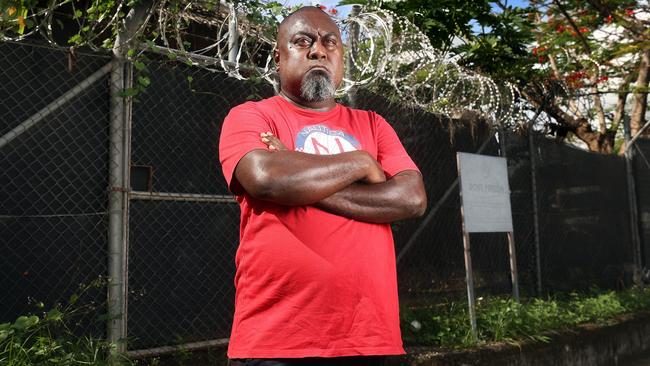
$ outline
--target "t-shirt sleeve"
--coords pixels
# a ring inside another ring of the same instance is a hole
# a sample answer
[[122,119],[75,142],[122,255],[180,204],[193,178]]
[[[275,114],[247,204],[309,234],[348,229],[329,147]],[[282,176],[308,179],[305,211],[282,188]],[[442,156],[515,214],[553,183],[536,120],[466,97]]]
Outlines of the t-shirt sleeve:
[[270,131],[275,133],[274,129],[272,129],[269,122],[259,111],[252,102],[247,102],[232,109],[224,120],[221,131],[219,145],[219,158],[224,176],[230,191],[237,194],[239,189],[233,176],[237,165],[242,157],[243,157],[252,150],[261,149],[267,150],[267,146],[261,141],[260,133]]
[[385,119],[377,114],[373,112],[376,125],[377,133],[377,146],[378,150],[377,159],[380,164],[386,173],[391,177],[403,171],[410,170],[420,171],[406,151],[399,139],[395,131]]

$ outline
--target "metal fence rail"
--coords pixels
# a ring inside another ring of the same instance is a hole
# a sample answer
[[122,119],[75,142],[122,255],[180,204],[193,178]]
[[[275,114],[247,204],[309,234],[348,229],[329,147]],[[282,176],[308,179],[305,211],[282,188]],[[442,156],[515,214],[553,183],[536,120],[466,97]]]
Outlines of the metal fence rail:
[[[120,321],[106,325],[88,320],[85,329],[100,335],[128,336],[128,349],[140,356],[170,349],[163,346],[190,343],[197,346],[223,344],[229,335],[234,296],[234,258],[239,236],[239,208],[224,183],[218,160],[218,139],[223,118],[234,105],[274,94],[270,87],[241,81],[152,55],[145,69],[135,71],[129,63],[118,65],[105,55],[79,53],[71,71],[67,52],[33,44],[0,43],[0,193],[0,252],[4,269],[0,275],[0,287],[6,295],[0,303],[0,322],[34,310],[29,298],[51,304],[66,300],[81,284],[117,272],[125,287],[115,280],[108,300],[105,290],[92,293],[90,300],[105,305],[109,300]],[[400,295],[403,304],[427,303],[465,296],[465,279],[455,153],[459,151],[499,155],[502,149],[507,153],[520,282],[523,295],[532,296],[542,292],[584,289],[594,285],[612,289],[629,283],[635,269],[624,162],[622,157],[592,154],[555,143],[543,137],[513,134],[497,139],[489,127],[463,119],[451,121],[414,109],[404,107],[362,90],[353,99],[357,108],[376,110],[390,122],[424,175],[430,208],[423,218],[394,223]],[[476,234],[472,247],[477,295],[511,293],[506,234]],[[650,245],[650,143],[639,138],[634,163],[641,235],[645,246]],[[118,93],[140,77],[147,77],[152,85],[129,100]],[[648,263],[650,250],[645,248],[643,262]]]

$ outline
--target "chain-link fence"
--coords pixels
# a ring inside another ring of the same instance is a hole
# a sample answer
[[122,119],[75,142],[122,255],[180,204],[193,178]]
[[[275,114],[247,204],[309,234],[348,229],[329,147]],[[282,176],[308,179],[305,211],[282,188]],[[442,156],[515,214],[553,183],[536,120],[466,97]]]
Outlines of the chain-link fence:
[[[2,321],[11,320],[20,314],[35,310],[34,301],[50,305],[64,300],[77,291],[80,284],[88,284],[107,272],[106,252],[107,240],[108,124],[108,90],[107,86],[109,57],[95,55],[79,54],[73,70],[69,70],[69,61],[66,53],[43,47],[0,43],[0,171],[0,231],[1,265],[0,286],[3,294],[1,303]],[[104,302],[104,294],[100,292],[93,295],[95,301]],[[97,334],[103,334],[103,328],[94,328]]]
[[[0,281],[5,296],[0,304],[0,320],[6,321],[31,310],[29,297],[52,304],[67,298],[79,285],[118,270],[124,272],[126,328],[130,350],[229,337],[234,297],[234,258],[239,236],[239,208],[224,183],[218,160],[218,140],[221,124],[229,109],[245,101],[273,95],[272,89],[171,61],[152,61],[138,71],[127,64],[125,78],[115,77],[110,57],[80,53],[73,60],[66,52],[31,44],[0,43],[0,170],[0,231],[3,268]],[[423,174],[430,204],[423,218],[394,223],[401,302],[418,303],[465,296],[465,278],[456,159],[457,151],[507,156],[521,292],[532,296],[541,291],[574,290],[591,286],[616,287],[628,282],[634,265],[625,159],[580,151],[536,136],[509,134],[498,139],[490,129],[468,116],[453,121],[396,104],[362,91],[355,98],[356,107],[375,110],[390,121]],[[506,234],[472,234],[472,256],[477,294],[508,294],[511,290]],[[637,140],[639,153],[634,158],[641,238],[650,246],[650,144]],[[120,105],[110,87],[127,78],[131,69],[135,80],[146,77],[151,85],[133,97],[132,104]],[[115,182],[113,171],[119,157],[112,151],[119,148],[126,156],[124,188]],[[124,204],[113,206],[114,193],[126,193]],[[129,119],[122,129],[112,121],[119,116]],[[93,331],[106,334],[105,324],[95,323]],[[96,293],[93,301],[106,303],[106,294]],[[114,241],[126,248],[124,253],[115,252]],[[121,227],[126,234],[115,239]]]
[[[138,201],[132,201],[129,222],[129,292],[128,325],[131,348],[142,348],[173,343],[184,343],[229,336],[234,298],[234,259],[239,237],[239,206],[229,193],[218,162],[218,144],[221,125],[230,108],[252,98],[272,95],[272,88],[260,87],[182,64],[153,62],[137,76],[146,72],[151,81],[151,87],[138,97],[133,109],[132,164],[151,172],[151,185],[138,188],[156,193],[136,195]],[[132,180],[132,189],[138,189]]]

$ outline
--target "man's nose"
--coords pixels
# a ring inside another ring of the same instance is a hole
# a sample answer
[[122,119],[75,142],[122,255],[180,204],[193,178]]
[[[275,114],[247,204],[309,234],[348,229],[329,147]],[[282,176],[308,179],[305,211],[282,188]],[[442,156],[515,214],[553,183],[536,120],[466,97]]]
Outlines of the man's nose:
[[315,60],[324,59],[327,57],[325,48],[320,41],[321,40],[318,40],[313,43],[308,55],[308,58],[311,59]]

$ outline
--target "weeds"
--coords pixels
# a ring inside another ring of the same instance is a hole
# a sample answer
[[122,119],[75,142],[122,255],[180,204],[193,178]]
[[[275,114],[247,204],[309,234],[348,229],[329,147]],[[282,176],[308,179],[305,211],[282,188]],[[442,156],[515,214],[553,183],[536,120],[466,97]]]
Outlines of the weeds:
[[[579,324],[588,322],[601,323],[611,320],[615,316],[636,311],[650,310],[650,288],[633,288],[618,292],[613,291],[605,292],[592,291],[591,295],[573,293],[563,296],[559,295],[545,299],[531,299],[518,303],[509,298],[478,299],[477,306],[478,342],[504,342],[515,343],[525,340],[548,342],[554,333],[570,329]],[[472,341],[466,303],[453,301],[433,307],[401,308],[403,338],[407,345],[428,345],[455,348],[469,347],[477,344]]]
[[99,366],[108,365],[111,359],[125,365],[132,365],[130,361],[117,353],[114,345],[104,340],[90,336],[80,336],[76,334],[74,329],[80,319],[96,311],[97,307],[93,302],[82,304],[79,299],[90,289],[104,286],[105,280],[99,279],[89,285],[81,287],[78,293],[72,295],[65,305],[58,304],[46,312],[42,303],[37,304],[38,313],[18,317],[14,322],[0,324],[0,364],[8,366],[27,366],[37,365],[50,366],[95,365]]

